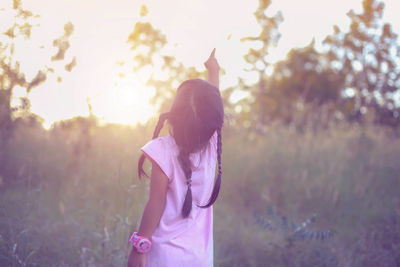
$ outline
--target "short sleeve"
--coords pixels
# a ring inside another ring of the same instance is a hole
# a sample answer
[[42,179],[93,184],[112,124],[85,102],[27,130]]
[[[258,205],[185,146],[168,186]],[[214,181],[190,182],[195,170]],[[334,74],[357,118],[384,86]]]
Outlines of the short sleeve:
[[170,182],[172,178],[172,162],[170,150],[168,146],[168,142],[163,137],[159,137],[159,138],[154,139],[149,142],[141,148],[141,150],[149,160],[156,163],[166,175],[168,178]]

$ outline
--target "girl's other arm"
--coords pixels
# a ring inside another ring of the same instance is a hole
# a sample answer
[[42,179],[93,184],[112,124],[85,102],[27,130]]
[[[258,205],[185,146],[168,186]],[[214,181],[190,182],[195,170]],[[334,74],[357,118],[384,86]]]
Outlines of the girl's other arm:
[[[167,188],[168,186],[168,178],[161,169],[156,163],[152,161],[152,168],[150,186],[150,194],[149,199],[143,212],[142,218],[138,232],[138,235],[150,239],[158,225],[165,208]],[[146,260],[146,254],[138,253],[135,248],[132,248],[128,261],[128,267],[144,267]]]
[[165,208],[167,188],[168,186],[168,178],[161,169],[156,163],[152,162],[152,168],[150,186],[150,194],[149,199],[145,208],[143,214],[140,226],[138,231],[138,235],[146,237],[150,239],[158,225]]
[[206,68],[208,71],[208,81],[216,87],[219,88],[219,70],[220,68],[216,58],[215,57],[215,53],[216,49],[214,48],[210,55],[208,59],[204,64]]

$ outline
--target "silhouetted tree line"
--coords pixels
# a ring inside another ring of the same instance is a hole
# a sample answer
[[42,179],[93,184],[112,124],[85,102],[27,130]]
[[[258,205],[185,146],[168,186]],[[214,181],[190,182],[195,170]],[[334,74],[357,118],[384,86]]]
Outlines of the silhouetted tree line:
[[[395,100],[399,85],[400,70],[399,66],[400,52],[397,36],[392,30],[390,24],[382,22],[384,4],[375,0],[363,0],[363,11],[359,15],[352,10],[347,14],[351,21],[348,32],[341,31],[338,26],[333,26],[333,33],[324,40],[322,50],[316,50],[314,39],[308,46],[291,50],[285,59],[274,64],[268,61],[268,56],[272,47],[278,45],[280,37],[279,26],[284,19],[280,12],[271,17],[266,14],[272,0],[260,0],[258,7],[254,14],[261,28],[258,36],[245,37],[241,41],[257,44],[257,48],[251,48],[245,56],[248,71],[257,73],[257,82],[251,82],[241,77],[237,85],[223,91],[227,109],[233,119],[234,123],[254,128],[261,128],[274,121],[279,121],[300,129],[310,126],[314,128],[325,127],[333,122],[344,121],[356,123],[372,122],[376,124],[398,128],[400,124],[400,100]],[[155,87],[156,91],[153,101],[162,109],[169,105],[176,87],[183,79],[205,76],[194,68],[187,69],[173,57],[162,54],[162,49],[167,42],[165,35],[147,22],[142,22],[136,24],[128,40],[134,55],[133,59],[136,64],[135,71],[150,66],[154,68],[158,67],[167,74],[168,79],[160,80],[153,76],[149,77],[147,85]],[[231,95],[240,90],[245,97],[232,103]]]
[[[35,88],[45,82],[49,74],[54,74],[55,71],[51,64],[58,61],[63,62],[65,59],[65,54],[70,46],[69,42],[69,38],[73,32],[73,23],[68,23],[64,25],[64,34],[53,41],[53,45],[57,50],[55,55],[50,58],[48,64],[38,65],[36,73],[33,77],[27,77],[26,73],[21,69],[21,62],[17,60],[16,54],[21,51],[16,51],[16,47],[15,43],[17,39],[29,40],[31,37],[32,28],[37,26],[37,20],[39,16],[23,8],[21,0],[13,0],[11,8],[1,8],[0,12],[6,12],[15,19],[8,25],[1,25],[6,29],[0,29],[3,38],[0,41],[0,174],[6,174],[10,172],[13,165],[8,154],[9,149],[8,144],[8,140],[20,124],[42,128],[43,119],[30,112],[30,102],[28,97],[21,97],[19,106],[12,106],[12,102],[16,88],[23,88],[28,94]],[[76,64],[75,56],[71,61],[64,66],[66,71],[71,71]],[[62,78],[58,75],[58,82]],[[40,49],[44,48],[44,46],[37,48]]]
[[[38,66],[36,75],[32,78],[28,78],[21,68],[21,62],[16,59],[15,43],[16,39],[22,38],[26,40],[30,40],[32,28],[38,26],[35,21],[40,17],[27,10],[22,8],[21,0],[13,0],[12,8],[8,9],[2,8],[0,12],[7,12],[14,17],[14,21],[9,28],[3,29],[1,34],[4,39],[0,43],[0,135],[3,139],[10,135],[13,127],[13,121],[23,118],[33,121],[40,120],[34,115],[30,113],[30,103],[29,98],[25,97],[20,98],[20,105],[14,108],[11,104],[14,92],[17,87],[24,88],[29,95],[31,90],[45,82],[48,75],[55,72],[54,68],[49,64]],[[49,63],[57,61],[61,61],[65,60],[65,54],[70,46],[69,42],[69,38],[73,32],[73,24],[69,22],[64,27],[64,34],[53,41],[53,45],[57,50],[56,54],[52,56]],[[71,61],[65,65],[65,71],[71,71],[76,64],[75,56]],[[57,78],[61,82],[61,76]],[[37,49],[43,49],[43,46]]]
[[[285,59],[274,64],[268,61],[270,48],[279,44],[280,35],[279,26],[284,19],[280,12],[273,16],[266,15],[272,0],[259,0],[259,5],[254,14],[260,26],[259,36],[244,37],[241,41],[263,45],[251,48],[245,56],[248,70],[257,73],[258,80],[252,83],[242,77],[236,86],[223,91],[227,109],[235,123],[251,127],[262,127],[273,121],[278,121],[301,128],[310,125],[314,127],[325,126],[334,121],[345,121],[361,123],[367,121],[386,126],[398,128],[400,121],[400,103],[394,99],[398,93],[400,72],[399,64],[400,51],[396,33],[392,31],[390,24],[382,22],[384,4],[376,0],[363,0],[363,10],[358,14],[351,10],[348,14],[351,21],[349,30],[345,32],[335,26],[332,34],[326,37],[322,49],[316,50],[314,40],[308,46],[291,50]],[[156,92],[152,102],[162,110],[168,107],[179,83],[188,78],[201,77],[205,78],[205,73],[199,71],[193,67],[187,68],[172,56],[163,53],[163,48],[167,43],[166,36],[146,21],[147,8],[143,6],[141,10],[142,19],[136,23],[127,40],[132,49],[132,58],[135,72],[148,70],[146,85],[155,88]],[[3,9],[2,12],[13,12],[15,21],[10,28],[4,30],[3,35],[8,38],[6,42],[0,42],[0,134],[3,141],[10,133],[14,119],[23,117],[38,121],[29,111],[29,98],[22,98],[20,107],[11,107],[12,91],[18,86],[25,88],[27,93],[45,81],[48,74],[54,73],[54,68],[46,65],[39,67],[36,76],[29,80],[20,69],[20,62],[14,60],[14,39],[18,36],[29,40],[34,21],[38,16],[27,10],[23,9],[19,0],[14,0],[12,10]],[[73,23],[66,23],[64,35],[54,40],[53,45],[59,51],[49,60],[54,61],[63,61],[65,53],[70,45],[68,40],[73,31]],[[246,96],[232,104],[231,94],[241,90]],[[65,70],[70,71],[76,64],[76,58],[65,64]],[[164,79],[160,79],[160,73],[165,74]]]
[[284,60],[277,63],[273,67],[267,60],[269,49],[279,42],[280,35],[278,29],[283,19],[280,13],[272,17],[267,16],[266,12],[271,2],[270,0],[260,0],[255,15],[261,28],[260,34],[255,37],[242,38],[246,42],[262,43],[261,48],[249,50],[244,60],[251,66],[250,70],[259,73],[257,82],[249,84],[242,80],[235,89],[247,92],[247,96],[237,103],[244,106],[237,113],[239,120],[254,122],[264,125],[274,120],[278,120],[301,127],[308,124],[324,126],[333,121],[345,121],[360,123],[368,121],[381,125],[398,128],[400,124],[400,99],[396,94],[400,94],[399,88],[400,68],[399,64],[400,54],[400,48],[397,39],[397,34],[393,32],[390,24],[382,22],[384,3],[374,0],[362,0],[363,11],[358,14],[351,10],[347,14],[351,21],[348,32],[341,31],[338,26],[334,26],[334,32],[324,40],[322,52],[316,49],[314,40],[307,46],[303,48],[292,49]]

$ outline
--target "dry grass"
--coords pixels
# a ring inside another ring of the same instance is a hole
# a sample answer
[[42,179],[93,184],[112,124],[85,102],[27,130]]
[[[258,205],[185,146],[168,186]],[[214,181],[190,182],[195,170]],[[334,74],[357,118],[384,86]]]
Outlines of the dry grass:
[[[398,236],[400,228],[400,167],[398,160],[400,141],[382,129],[371,126],[363,127],[338,126],[319,133],[305,132],[301,134],[280,126],[272,126],[261,135],[227,127],[224,132],[223,169],[222,191],[215,207],[215,262],[217,266],[397,266],[400,262],[398,254],[400,243]],[[127,241],[131,231],[137,227],[147,191],[147,182],[136,179],[136,161],[139,155],[138,148],[150,138],[152,129],[146,126],[136,129],[113,126],[99,127],[89,121],[84,120],[69,127],[46,132],[38,128],[21,126],[7,145],[8,170],[3,174],[0,196],[0,266],[124,266],[130,248]],[[337,234],[330,241],[306,240],[287,245],[285,233],[269,231],[257,224],[254,214],[265,216],[269,206],[276,206],[276,216],[287,216],[300,223],[316,213],[317,221],[311,226],[314,231],[335,230]]]

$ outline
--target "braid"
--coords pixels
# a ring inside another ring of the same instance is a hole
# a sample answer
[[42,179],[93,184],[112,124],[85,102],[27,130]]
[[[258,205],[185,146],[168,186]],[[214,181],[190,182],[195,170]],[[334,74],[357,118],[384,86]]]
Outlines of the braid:
[[222,174],[222,164],[221,160],[222,150],[222,140],[221,131],[219,128],[217,131],[217,152],[218,170],[218,177],[221,178]]
[[[170,115],[169,112],[165,112],[167,113],[162,113],[160,116],[153,134],[153,139],[157,138],[166,120],[169,116]],[[140,179],[143,175],[147,177],[149,176],[144,172],[143,167],[143,163],[144,165],[145,158],[144,154],[142,154],[139,159],[138,162],[138,176]]]
[[181,149],[178,158],[181,164],[182,169],[186,177],[187,181],[187,187],[188,185],[187,191],[182,209],[182,215],[185,219],[189,215],[192,208],[192,198],[191,181],[192,173],[191,164],[189,156],[190,155],[185,149]]
[[198,206],[202,208],[207,208],[211,206],[216,200],[218,196],[220,188],[221,183],[222,171],[222,162],[221,158],[222,152],[222,139],[221,128],[217,128],[217,152],[218,170],[217,179],[214,185],[213,191],[210,198],[208,202],[205,206]]

